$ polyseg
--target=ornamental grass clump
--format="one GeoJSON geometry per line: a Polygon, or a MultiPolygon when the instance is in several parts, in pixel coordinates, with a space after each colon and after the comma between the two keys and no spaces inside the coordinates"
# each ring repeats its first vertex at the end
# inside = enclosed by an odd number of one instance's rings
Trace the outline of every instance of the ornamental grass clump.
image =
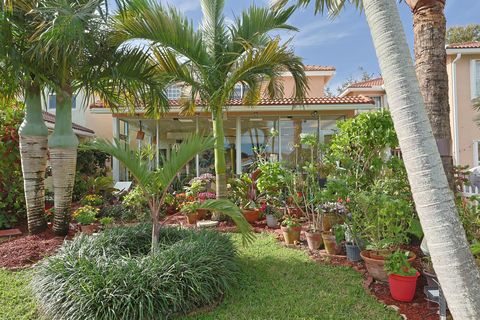
{"type": "Polygon", "coordinates": [[[151,225],[143,225],[135,227],[109,229],[95,236],[78,236],[72,241],[67,241],[55,256],[47,258],[37,266],[32,282],[32,289],[42,309],[50,319],[72,320],[77,319],[88,320],[129,319],[163,319],[187,313],[195,309],[216,303],[228,291],[235,281],[238,271],[235,248],[228,235],[206,230],[199,231],[166,227],[161,229],[158,249],[153,254],[150,250],[151,238],[151,225]]]}

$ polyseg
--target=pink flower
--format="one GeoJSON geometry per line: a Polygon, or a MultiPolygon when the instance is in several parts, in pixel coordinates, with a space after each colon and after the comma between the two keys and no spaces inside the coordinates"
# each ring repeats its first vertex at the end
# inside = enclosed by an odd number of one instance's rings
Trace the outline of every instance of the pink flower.
{"type": "Polygon", "coordinates": [[[262,203],[261,208],[260,206],[260,210],[261,212],[265,212],[267,207],[267,204],[266,203],[262,203]]]}

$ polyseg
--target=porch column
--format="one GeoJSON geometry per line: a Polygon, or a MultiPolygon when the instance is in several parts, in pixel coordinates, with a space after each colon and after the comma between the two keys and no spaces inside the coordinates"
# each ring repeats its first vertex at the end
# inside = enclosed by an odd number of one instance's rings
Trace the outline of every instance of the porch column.
{"type": "MultiPolygon", "coordinates": [[[[198,154],[196,154],[195,159],[195,166],[196,176],[198,177],[200,176],[200,172],[199,159],[200,155],[198,154]]],[[[196,115],[195,120],[195,131],[198,136],[199,133],[199,119],[198,115],[196,115]]]]}
{"type": "Polygon", "coordinates": [[[236,118],[236,138],[235,142],[236,152],[236,172],[237,176],[242,174],[241,155],[241,133],[242,135],[241,126],[241,119],[238,115],[236,118]]]}
{"type": "MultiPolygon", "coordinates": [[[[114,181],[115,182],[121,181],[120,180],[120,164],[118,159],[114,157],[112,157],[112,177],[114,181]]],[[[113,122],[113,139],[119,139],[120,137],[120,122],[119,118],[115,117],[112,118],[113,122]]]]}
{"type": "Polygon", "coordinates": [[[156,120],[156,168],[158,171],[159,167],[159,120],[156,120]]]}

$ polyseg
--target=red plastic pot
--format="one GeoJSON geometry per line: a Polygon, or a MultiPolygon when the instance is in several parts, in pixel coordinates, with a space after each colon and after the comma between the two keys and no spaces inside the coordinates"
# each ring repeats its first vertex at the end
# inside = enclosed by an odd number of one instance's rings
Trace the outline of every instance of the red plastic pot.
{"type": "Polygon", "coordinates": [[[417,280],[420,274],[418,271],[415,276],[403,276],[394,274],[390,274],[388,279],[389,281],[390,292],[393,298],[394,299],[399,301],[408,302],[412,301],[415,295],[416,287],[417,280]]]}

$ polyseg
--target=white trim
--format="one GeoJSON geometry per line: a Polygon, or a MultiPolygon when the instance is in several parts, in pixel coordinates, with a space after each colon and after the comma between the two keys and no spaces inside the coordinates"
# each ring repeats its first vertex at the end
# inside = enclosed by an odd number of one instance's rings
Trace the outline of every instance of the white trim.
{"type": "Polygon", "coordinates": [[[476,84],[477,78],[477,73],[480,72],[480,70],[477,70],[477,65],[476,67],[477,62],[480,62],[480,59],[471,59],[470,62],[470,80],[471,94],[471,98],[472,100],[478,97],[480,97],[480,92],[477,92],[476,84]]]}
{"type": "Polygon", "coordinates": [[[458,53],[456,57],[452,63],[452,82],[453,104],[453,117],[454,135],[453,140],[454,146],[454,164],[456,165],[460,164],[459,140],[458,123],[458,103],[457,84],[456,69],[456,65],[457,61],[461,59],[462,55],[461,53],[458,53]]]}
{"type": "MultiPolygon", "coordinates": [[[[114,181],[115,182],[121,181],[120,180],[120,164],[118,159],[114,157],[112,159],[112,177],[114,181]]],[[[113,126],[113,140],[115,139],[119,139],[120,135],[120,119],[118,118],[112,118],[113,126]]]]}
{"type": "MultiPolygon", "coordinates": [[[[325,70],[326,71],[305,71],[305,74],[308,76],[329,76],[333,77],[334,76],[336,72],[333,70],[329,71],[325,70]]],[[[280,72],[280,76],[284,77],[288,77],[293,75],[289,72],[282,72],[281,74],[280,72]]]]}
{"type": "Polygon", "coordinates": [[[448,49],[447,47],[446,51],[447,55],[464,54],[480,54],[480,48],[468,48],[458,49],[460,48],[452,49],[448,49]]]}
{"type": "Polygon", "coordinates": [[[340,97],[345,97],[348,93],[355,92],[364,92],[381,91],[385,92],[385,90],[383,86],[372,86],[370,87],[349,87],[342,92],[339,96],[340,97]]]}
{"type": "Polygon", "coordinates": [[[473,167],[478,167],[479,165],[479,154],[478,150],[480,141],[478,140],[474,140],[473,143],[473,167]]]}
{"type": "MultiPolygon", "coordinates": [[[[371,110],[374,105],[373,103],[363,104],[322,104],[300,105],[283,105],[239,106],[226,106],[227,112],[225,115],[230,114],[234,114],[238,112],[255,112],[259,113],[263,111],[269,112],[284,111],[286,112],[291,111],[321,111],[328,110],[332,111],[355,110],[371,110]]],[[[91,108],[91,113],[106,114],[112,114],[111,110],[108,108],[91,108]]],[[[182,111],[180,107],[172,107],[169,111],[170,114],[177,114],[182,111]]],[[[134,111],[135,116],[142,115],[146,110],[139,108],[134,111]]],[[[121,110],[117,113],[122,113],[129,114],[128,110],[121,110]]],[[[200,112],[204,110],[197,110],[200,112]]]]}
{"type": "Polygon", "coordinates": [[[236,146],[236,174],[241,176],[242,172],[241,153],[241,142],[242,138],[241,123],[241,117],[236,117],[236,138],[235,142],[236,146]]]}
{"type": "MultiPolygon", "coordinates": [[[[195,166],[196,176],[199,177],[200,175],[200,155],[197,153],[195,157],[195,166]]],[[[199,119],[198,115],[196,115],[195,122],[195,133],[198,134],[199,132],[199,119]]]]}

